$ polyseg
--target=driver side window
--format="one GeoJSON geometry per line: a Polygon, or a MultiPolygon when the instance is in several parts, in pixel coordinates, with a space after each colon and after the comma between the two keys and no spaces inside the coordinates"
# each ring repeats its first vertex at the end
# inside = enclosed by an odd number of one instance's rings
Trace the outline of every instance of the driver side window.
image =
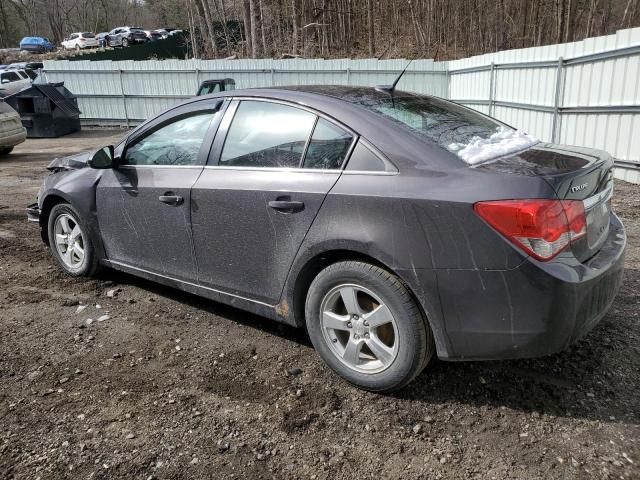
{"type": "Polygon", "coordinates": [[[124,158],[120,165],[182,166],[189,165],[199,165],[204,163],[204,159],[199,159],[199,152],[208,129],[215,114],[209,110],[184,117],[165,125],[127,147],[124,158]]]}

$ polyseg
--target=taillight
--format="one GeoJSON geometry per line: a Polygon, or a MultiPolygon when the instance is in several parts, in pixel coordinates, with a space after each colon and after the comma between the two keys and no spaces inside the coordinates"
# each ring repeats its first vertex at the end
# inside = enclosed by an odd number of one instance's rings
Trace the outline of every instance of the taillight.
{"type": "Polygon", "coordinates": [[[531,199],[529,200],[511,200],[479,202],[474,205],[474,211],[490,225],[517,246],[535,258],[544,261],[551,259],[567,247],[570,243],[586,234],[586,219],[583,202],[572,200],[555,200],[531,199]]]}

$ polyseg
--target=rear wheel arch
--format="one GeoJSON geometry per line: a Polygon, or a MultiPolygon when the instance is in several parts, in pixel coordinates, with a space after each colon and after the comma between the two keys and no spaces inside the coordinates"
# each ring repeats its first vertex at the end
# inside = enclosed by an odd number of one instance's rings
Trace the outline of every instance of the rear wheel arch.
{"type": "Polygon", "coordinates": [[[411,295],[426,323],[433,332],[431,322],[425,311],[423,306],[408,283],[390,267],[378,259],[372,256],[356,250],[346,249],[336,249],[325,251],[314,256],[307,260],[297,273],[295,279],[292,290],[293,320],[297,326],[305,326],[305,304],[308,292],[312,282],[321,271],[333,264],[344,261],[358,261],[371,264],[385,270],[398,278],[403,285],[411,295]]]}

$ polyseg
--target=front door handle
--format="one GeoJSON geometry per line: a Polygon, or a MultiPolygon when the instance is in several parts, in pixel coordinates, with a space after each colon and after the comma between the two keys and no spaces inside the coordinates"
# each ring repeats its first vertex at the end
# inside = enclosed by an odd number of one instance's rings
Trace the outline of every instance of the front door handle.
{"type": "Polygon", "coordinates": [[[182,204],[184,200],[182,196],[174,195],[170,192],[166,192],[166,194],[164,195],[159,196],[159,201],[166,204],[176,206],[182,204]]]}
{"type": "Polygon", "coordinates": [[[282,212],[287,213],[291,213],[300,211],[304,209],[304,202],[300,201],[284,200],[273,200],[268,202],[269,207],[282,212]]]}

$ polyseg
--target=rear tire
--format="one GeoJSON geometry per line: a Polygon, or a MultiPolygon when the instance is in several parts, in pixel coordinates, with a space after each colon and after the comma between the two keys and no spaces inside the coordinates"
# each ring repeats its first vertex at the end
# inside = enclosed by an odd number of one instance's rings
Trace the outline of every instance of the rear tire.
{"type": "Polygon", "coordinates": [[[128,48],[129,43],[127,39],[125,38],[126,39],[122,39],[122,47],[126,48],[127,46],[128,48]]]}
{"type": "Polygon", "coordinates": [[[48,219],[48,236],[50,248],[56,261],[68,275],[75,277],[87,277],[96,273],[99,268],[99,262],[90,238],[78,212],[69,203],[61,203],[53,206],[48,219]]]}
{"type": "Polygon", "coordinates": [[[306,325],[313,345],[327,365],[348,382],[362,389],[378,392],[396,390],[411,382],[425,367],[435,351],[432,334],[423,315],[409,291],[396,276],[377,266],[358,261],[345,261],[333,264],[321,271],[313,281],[308,292],[305,307],[306,325]]]}

